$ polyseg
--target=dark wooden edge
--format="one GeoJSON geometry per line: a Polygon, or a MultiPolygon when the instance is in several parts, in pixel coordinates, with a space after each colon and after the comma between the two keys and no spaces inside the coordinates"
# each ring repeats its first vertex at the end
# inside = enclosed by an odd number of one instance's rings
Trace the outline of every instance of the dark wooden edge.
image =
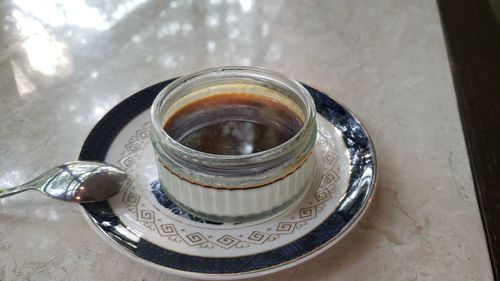
{"type": "Polygon", "coordinates": [[[454,81],[457,100],[467,147],[480,210],[489,250],[495,280],[500,281],[500,134],[500,15],[495,15],[493,8],[487,0],[437,0],[441,16],[442,25],[446,40],[451,69],[454,81]]]}

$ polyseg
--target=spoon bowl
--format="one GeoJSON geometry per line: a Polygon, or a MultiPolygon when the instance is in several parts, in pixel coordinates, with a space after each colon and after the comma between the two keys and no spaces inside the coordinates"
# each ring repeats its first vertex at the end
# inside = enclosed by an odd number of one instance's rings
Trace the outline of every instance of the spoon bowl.
{"type": "Polygon", "coordinates": [[[103,201],[119,192],[121,188],[126,182],[127,176],[125,172],[114,166],[102,162],[86,161],[74,161],[53,168],[45,172],[36,178],[24,184],[14,187],[0,190],[0,198],[10,196],[28,190],[37,190],[53,198],[67,202],[84,203],[103,201]]]}

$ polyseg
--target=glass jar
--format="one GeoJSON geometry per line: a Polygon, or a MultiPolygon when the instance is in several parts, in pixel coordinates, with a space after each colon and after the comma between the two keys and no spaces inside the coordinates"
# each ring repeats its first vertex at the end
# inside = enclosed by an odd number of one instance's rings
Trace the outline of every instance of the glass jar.
{"type": "Polygon", "coordinates": [[[150,134],[156,157],[160,182],[164,190],[176,204],[198,216],[216,221],[231,222],[239,222],[256,219],[274,214],[284,209],[301,196],[311,183],[317,165],[312,152],[317,137],[314,101],[306,89],[298,82],[284,75],[266,69],[250,67],[222,67],[205,70],[179,78],[164,88],[156,98],[152,106],[151,116],[153,125],[150,134]],[[255,95],[271,99],[284,105],[298,116],[303,124],[299,131],[284,143],[264,151],[243,155],[216,155],[195,150],[181,144],[166,133],[163,126],[170,117],[181,108],[197,100],[216,95],[229,93],[239,93],[255,95]]]}

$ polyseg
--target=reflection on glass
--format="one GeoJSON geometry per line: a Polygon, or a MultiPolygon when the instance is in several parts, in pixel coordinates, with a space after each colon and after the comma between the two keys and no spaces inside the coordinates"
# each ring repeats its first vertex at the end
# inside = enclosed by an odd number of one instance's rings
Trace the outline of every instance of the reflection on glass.
{"type": "Polygon", "coordinates": [[[228,24],[230,24],[236,22],[238,20],[238,16],[234,13],[230,11],[229,11],[226,16],[225,22],[228,24]]]}
{"type": "Polygon", "coordinates": [[[79,116],[74,116],[73,121],[76,123],[82,123],[83,121],[83,116],[81,115],[77,115],[79,116]]]}
{"type": "Polygon", "coordinates": [[[136,34],[136,36],[135,34],[132,38],[132,41],[137,44],[137,43],[141,43],[142,42],[142,38],[141,36],[136,34]]]}
{"type": "Polygon", "coordinates": [[[59,219],[59,213],[55,210],[47,210],[49,211],[44,214],[41,214],[40,218],[46,218],[51,221],[58,221],[59,219]]]}
{"type": "Polygon", "coordinates": [[[109,28],[133,10],[147,0],[133,0],[125,1],[117,5],[113,10],[108,13],[103,13],[103,7],[92,7],[86,0],[75,0],[63,2],[58,0],[37,1],[21,0],[15,0],[12,2],[17,6],[18,10],[38,21],[51,27],[60,27],[66,25],[75,26],[81,28],[91,28],[101,31],[109,28]]]}
{"type": "Polygon", "coordinates": [[[19,65],[14,61],[11,61],[11,66],[14,77],[19,95],[22,97],[27,95],[31,93],[37,89],[35,85],[34,85],[23,71],[19,65]]]}
{"type": "Polygon", "coordinates": [[[231,30],[230,28],[229,35],[228,33],[229,38],[234,39],[238,38],[238,37],[240,33],[238,28],[232,28],[231,30]]]}
{"type": "Polygon", "coordinates": [[[100,106],[95,106],[93,111],[93,115],[99,118],[104,115],[105,112],[106,114],[106,109],[100,106]]]}
{"type": "Polygon", "coordinates": [[[262,24],[261,29],[262,31],[261,30],[262,37],[266,37],[269,33],[269,24],[265,22],[263,23],[262,24]]]}
{"type": "Polygon", "coordinates": [[[120,99],[118,95],[115,95],[109,94],[106,99],[106,100],[96,98],[92,98],[93,108],[92,114],[95,119],[101,118],[105,113],[113,107],[119,100],[120,99]]]}
{"type": "Polygon", "coordinates": [[[239,0],[240,5],[243,12],[247,12],[251,10],[253,5],[253,0],[239,0]]]}
{"type": "Polygon", "coordinates": [[[181,30],[181,25],[177,22],[171,22],[161,27],[157,32],[157,36],[158,38],[162,38],[166,36],[170,36],[174,35],[181,30]]]}
{"type": "Polygon", "coordinates": [[[13,186],[19,184],[21,180],[20,181],[21,176],[19,171],[17,170],[10,170],[12,171],[7,171],[7,172],[0,176],[0,186],[4,187],[13,186]]]}
{"type": "Polygon", "coordinates": [[[207,46],[206,47],[209,52],[213,52],[214,51],[216,47],[216,43],[213,41],[211,40],[207,42],[207,46]]]}
{"type": "Polygon", "coordinates": [[[251,61],[250,58],[246,57],[242,57],[240,60],[240,64],[246,66],[250,65],[251,61]]]}
{"type": "MultiPolygon", "coordinates": [[[[65,76],[73,72],[72,63],[67,43],[56,37],[54,28],[71,27],[86,29],[94,29],[98,31],[107,30],[137,7],[147,0],[132,0],[116,2],[109,4],[90,3],[84,0],[76,0],[64,2],[56,0],[39,1],[13,0],[14,8],[11,15],[19,31],[19,38],[26,53],[31,68],[40,73],[50,76],[54,75],[65,76]]],[[[34,89],[19,76],[17,82],[20,94],[28,93],[34,89]]],[[[61,37],[68,38],[78,34],[69,29],[61,37]]],[[[82,46],[87,44],[87,38],[75,38],[82,46]]]]}
{"type": "Polygon", "coordinates": [[[183,25],[182,23],[182,29],[184,33],[187,33],[193,30],[193,26],[192,25],[188,23],[184,23],[183,25]]]}
{"type": "Polygon", "coordinates": [[[178,63],[175,57],[171,55],[166,55],[161,61],[163,65],[167,68],[173,68],[177,67],[178,63]]]}
{"type": "Polygon", "coordinates": [[[210,27],[217,27],[219,24],[219,20],[216,15],[209,15],[207,19],[206,24],[210,27]]]}
{"type": "Polygon", "coordinates": [[[103,30],[109,28],[109,22],[100,13],[98,9],[87,6],[86,1],[82,0],[78,0],[63,2],[55,0],[39,1],[19,0],[15,0],[14,3],[19,9],[21,11],[39,21],[52,27],[60,27],[67,24],[77,26],[83,28],[95,28],[99,30],[103,30]]]}
{"type": "Polygon", "coordinates": [[[267,52],[266,56],[266,60],[267,59],[271,61],[277,61],[281,59],[282,55],[282,48],[280,44],[276,42],[272,42],[270,47],[267,52]]]}
{"type": "Polygon", "coordinates": [[[178,3],[177,1],[171,1],[170,3],[170,7],[173,8],[177,8],[179,4],[178,3]]]}
{"type": "Polygon", "coordinates": [[[16,21],[20,34],[25,40],[22,45],[26,52],[30,64],[33,69],[46,75],[54,75],[57,73],[61,75],[65,75],[71,72],[71,64],[66,53],[67,46],[63,43],[57,40],[46,31],[43,25],[39,22],[17,10],[13,11],[13,17],[16,21]]]}

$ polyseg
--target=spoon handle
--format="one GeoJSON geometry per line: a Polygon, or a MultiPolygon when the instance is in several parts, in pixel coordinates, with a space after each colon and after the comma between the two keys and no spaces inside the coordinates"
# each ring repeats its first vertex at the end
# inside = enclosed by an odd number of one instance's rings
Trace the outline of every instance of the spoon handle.
{"type": "Polygon", "coordinates": [[[0,198],[6,197],[22,192],[33,188],[28,187],[24,185],[22,185],[18,186],[4,189],[0,189],[0,198]]]}

